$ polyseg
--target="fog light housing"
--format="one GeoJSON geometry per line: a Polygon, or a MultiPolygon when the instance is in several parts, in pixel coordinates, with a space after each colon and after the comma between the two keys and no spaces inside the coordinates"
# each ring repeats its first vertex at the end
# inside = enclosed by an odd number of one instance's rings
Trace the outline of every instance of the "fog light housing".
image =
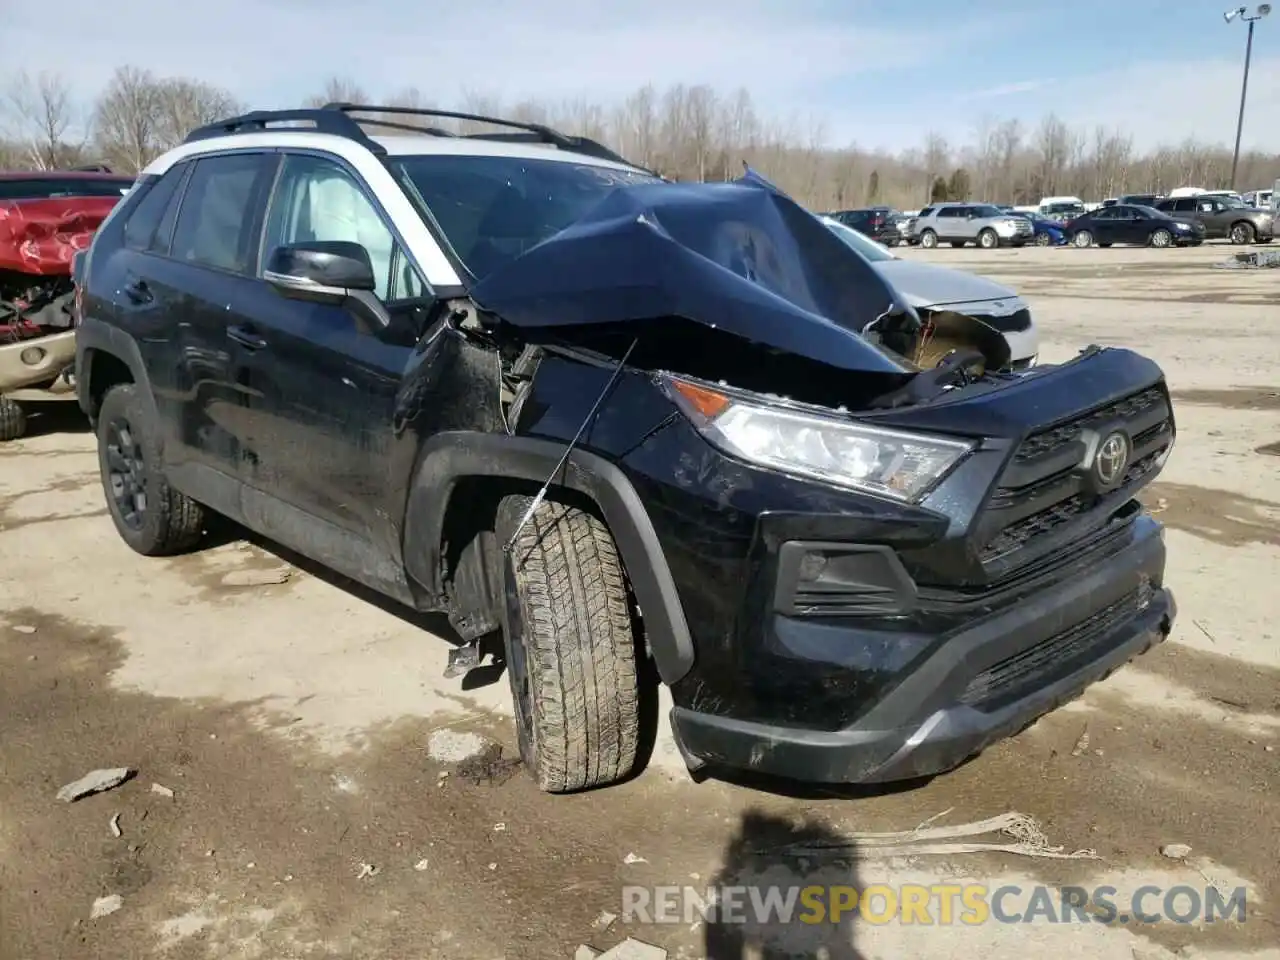
{"type": "Polygon", "coordinates": [[[29,366],[34,366],[40,363],[46,357],[46,352],[43,348],[34,346],[24,349],[20,354],[20,358],[21,362],[29,366]]]}

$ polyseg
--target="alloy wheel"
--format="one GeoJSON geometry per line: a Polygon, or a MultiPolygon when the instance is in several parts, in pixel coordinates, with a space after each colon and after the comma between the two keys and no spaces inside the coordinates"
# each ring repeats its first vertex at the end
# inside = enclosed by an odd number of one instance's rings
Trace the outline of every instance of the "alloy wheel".
{"type": "Polygon", "coordinates": [[[128,421],[116,418],[107,425],[106,438],[106,454],[109,492],[122,523],[130,529],[139,530],[143,525],[147,503],[145,463],[141,447],[128,421]]]}

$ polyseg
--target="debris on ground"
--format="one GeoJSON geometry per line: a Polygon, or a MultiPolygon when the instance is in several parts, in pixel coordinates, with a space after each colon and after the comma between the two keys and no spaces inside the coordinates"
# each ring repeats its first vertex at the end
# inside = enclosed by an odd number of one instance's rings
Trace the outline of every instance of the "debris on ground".
{"type": "Polygon", "coordinates": [[[122,898],[118,893],[97,898],[91,906],[90,919],[98,919],[110,915],[122,908],[123,902],[122,898]]]}
{"type": "Polygon", "coordinates": [[[794,856],[856,853],[861,860],[878,860],[925,855],[952,855],[969,853],[1000,852],[1047,859],[1101,859],[1094,849],[1067,850],[1062,846],[1051,846],[1036,820],[1027,815],[1013,811],[987,819],[958,825],[891,832],[848,833],[836,841],[800,841],[769,849],[755,849],[754,853],[777,853],[794,856]],[[988,834],[1001,834],[1009,839],[1001,842],[957,841],[957,838],[979,837],[988,834]]]}
{"type": "Polygon", "coordinates": [[[291,578],[293,573],[292,569],[285,567],[266,570],[233,570],[224,575],[221,579],[221,584],[225,586],[244,587],[275,585],[287,583],[291,578]]]}
{"type": "Polygon", "coordinates": [[[1280,251],[1267,252],[1257,251],[1253,252],[1238,253],[1224,261],[1214,264],[1215,268],[1224,269],[1243,269],[1280,268],[1280,251]]]}
{"type": "MultiPolygon", "coordinates": [[[[428,739],[428,756],[437,762],[458,763],[483,753],[486,747],[486,740],[475,733],[452,730],[446,728],[433,731],[428,739]]],[[[446,771],[440,778],[448,776],[446,771]]]]}
{"type": "Polygon", "coordinates": [[[97,769],[77,780],[62,787],[57,794],[57,799],[70,803],[87,796],[114,789],[133,777],[136,771],[126,767],[121,768],[97,769]]]}
{"type": "Polygon", "coordinates": [[[600,956],[600,952],[585,944],[580,944],[574,954],[573,960],[597,960],[600,956]]]}
{"type": "Polygon", "coordinates": [[[608,930],[617,919],[616,915],[607,911],[602,911],[592,925],[593,929],[603,932],[608,930]]]}
{"type": "Polygon", "coordinates": [[[648,863],[647,859],[639,856],[633,852],[629,852],[624,858],[624,863],[629,865],[639,863],[648,863]]]}
{"type": "Polygon", "coordinates": [[[456,774],[474,785],[486,784],[502,785],[512,778],[522,765],[519,758],[504,758],[501,745],[491,742],[479,754],[469,757],[457,765],[456,774]]]}
{"type": "Polygon", "coordinates": [[[493,829],[494,832],[505,832],[506,828],[505,822],[498,822],[494,824],[493,829]]]}
{"type": "Polygon", "coordinates": [[[1080,757],[1088,750],[1090,741],[1087,727],[1082,732],[1075,746],[1071,752],[1072,757],[1080,757]]]}
{"type": "Polygon", "coordinates": [[[26,635],[31,635],[37,633],[37,628],[33,626],[24,624],[14,625],[12,628],[15,632],[26,635]]]}
{"type": "Polygon", "coordinates": [[[367,878],[371,878],[377,875],[379,871],[378,867],[372,864],[362,862],[359,865],[359,871],[357,877],[358,880],[367,878]]]}
{"type": "Polygon", "coordinates": [[[109,828],[116,839],[122,837],[122,831],[120,827],[120,814],[116,813],[111,818],[109,822],[109,828]]]}
{"type": "Polygon", "coordinates": [[[1192,848],[1188,844],[1175,843],[1163,845],[1160,849],[1161,854],[1166,857],[1171,859],[1180,860],[1185,859],[1191,852],[1192,848]]]}
{"type": "Polygon", "coordinates": [[[425,872],[429,867],[429,861],[427,858],[423,858],[415,863],[413,869],[418,872],[425,872]]]}
{"type": "Polygon", "coordinates": [[[172,799],[175,795],[173,790],[158,783],[152,783],[150,788],[152,793],[172,799]]]}
{"type": "Polygon", "coordinates": [[[648,943],[633,938],[629,938],[601,954],[597,955],[596,960],[666,960],[668,955],[666,950],[648,943]]]}

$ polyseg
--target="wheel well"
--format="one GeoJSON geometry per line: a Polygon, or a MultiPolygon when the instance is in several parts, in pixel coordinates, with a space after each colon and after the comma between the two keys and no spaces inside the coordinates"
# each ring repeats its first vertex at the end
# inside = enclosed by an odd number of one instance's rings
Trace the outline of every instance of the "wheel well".
{"type": "MultiPolygon", "coordinates": [[[[502,500],[509,496],[535,496],[541,485],[537,482],[508,477],[465,476],[457,478],[448,499],[441,529],[440,558],[440,583],[450,621],[464,639],[473,639],[497,628],[497,603],[501,601],[500,585],[490,579],[491,560],[497,560],[503,545],[494,539],[497,511],[502,500]]],[[[575,507],[604,520],[598,505],[586,495],[567,487],[552,485],[546,495],[546,500],[575,507]]]]}
{"type": "Polygon", "coordinates": [[[1232,223],[1230,229],[1233,230],[1239,226],[1247,226],[1251,229],[1255,229],[1253,224],[1251,221],[1242,218],[1232,223]]]}
{"type": "Polygon", "coordinates": [[[96,350],[88,351],[90,377],[88,384],[92,407],[91,415],[96,416],[106,392],[114,386],[124,383],[133,383],[134,379],[131,371],[125,362],[112,354],[96,350]]]}

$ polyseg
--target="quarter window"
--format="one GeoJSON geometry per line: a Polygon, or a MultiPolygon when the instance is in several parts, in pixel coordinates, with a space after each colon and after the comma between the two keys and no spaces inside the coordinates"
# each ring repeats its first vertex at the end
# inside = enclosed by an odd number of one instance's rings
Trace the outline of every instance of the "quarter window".
{"type": "Polygon", "coordinates": [[[184,162],[174,166],[156,182],[150,186],[132,211],[124,227],[124,242],[127,247],[137,250],[152,250],[162,251],[167,247],[177,209],[177,192],[189,165],[184,162]]]}

